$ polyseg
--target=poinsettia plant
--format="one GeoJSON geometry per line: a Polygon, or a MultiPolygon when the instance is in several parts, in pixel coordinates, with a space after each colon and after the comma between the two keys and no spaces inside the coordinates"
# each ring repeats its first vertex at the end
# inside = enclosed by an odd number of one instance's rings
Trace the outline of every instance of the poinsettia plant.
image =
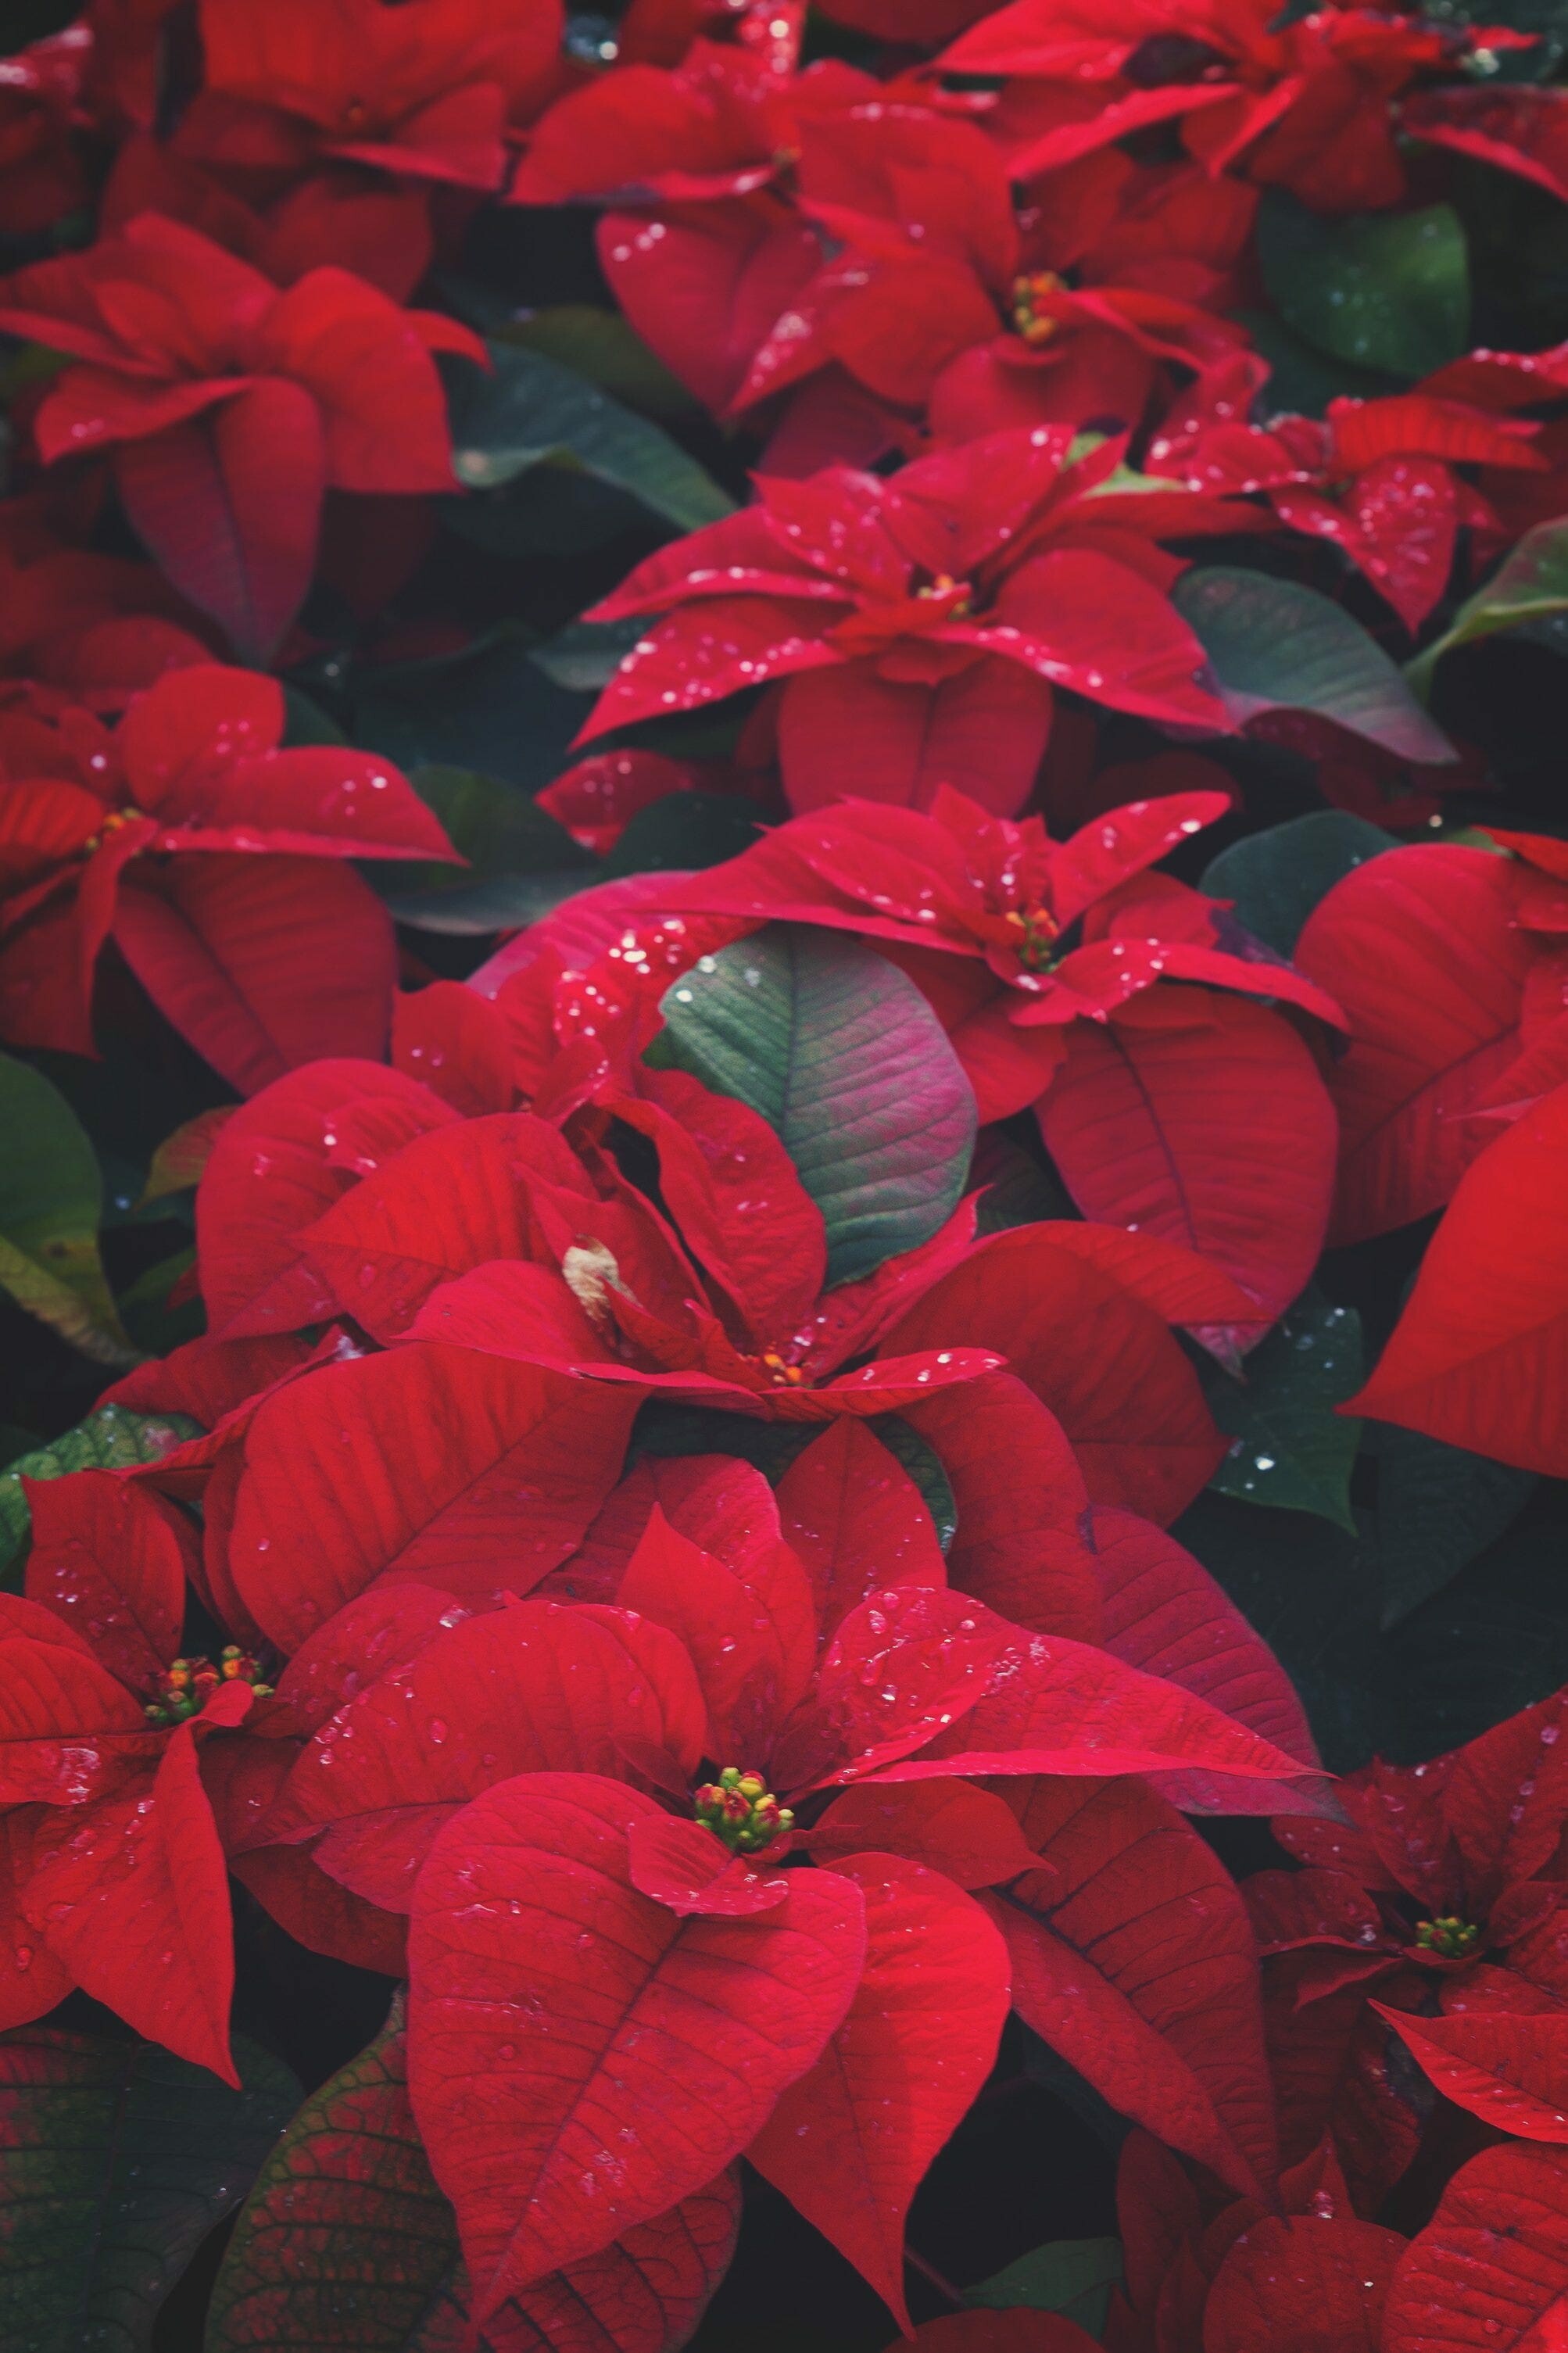
{"type": "Polygon", "coordinates": [[[16,0],[0,83],[0,2337],[7,2347],[397,2353],[1550,2353],[1568,2327],[1568,824],[1558,757],[1568,581],[1568,86],[1552,9],[1353,0],[16,0]]]}

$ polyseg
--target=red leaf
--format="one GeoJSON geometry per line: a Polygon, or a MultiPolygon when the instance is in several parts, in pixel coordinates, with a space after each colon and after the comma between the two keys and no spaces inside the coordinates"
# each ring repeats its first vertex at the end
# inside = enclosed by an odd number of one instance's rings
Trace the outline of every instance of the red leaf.
{"type": "Polygon", "coordinates": [[[1057,1416],[1074,1447],[1093,1500],[1126,1505],[1163,1523],[1174,1517],[1200,1491],[1225,1452],[1191,1366],[1158,1316],[1100,1270],[1056,1247],[1046,1229],[1026,1227],[991,1237],[939,1282],[883,1338],[884,1352],[963,1346],[993,1348],[1057,1416]]]}
{"type": "Polygon", "coordinates": [[[84,1820],[66,1815],[35,1841],[34,1873],[25,1898],[28,1916],[78,1986],[121,2015],[136,2031],[238,2085],[228,2048],[228,2020],[235,1967],[226,1869],[210,1805],[201,1785],[194,1725],[186,1724],[170,1735],[155,1774],[91,1809],[84,1820]]]}
{"type": "Polygon", "coordinates": [[[788,1899],[795,1880],[780,1872],[770,1877],[753,1869],[743,1856],[731,1853],[710,1831],[697,1823],[660,1814],[634,1822],[628,1835],[628,1872],[632,1885],[680,1917],[741,1918],[775,1910],[788,1899]]]}
{"type": "Polygon", "coordinates": [[[890,681],[863,664],[818,671],[789,681],[779,706],[779,752],[786,797],[795,815],[850,797],[926,809],[941,786],[956,788],[995,815],[1014,817],[1026,800],[1049,735],[1054,702],[1050,685],[1016,663],[991,655],[934,685],[890,681]]]}
{"type": "Polygon", "coordinates": [[[333,1055],[384,1058],[396,972],[392,923],[367,884],[346,865],[308,858],[192,853],[153,872],[143,860],[128,873],[118,902],[112,935],[126,961],[159,1008],[198,1051],[242,1093],[252,1093],[297,1065],[333,1055]]]}
{"type": "Polygon", "coordinates": [[[1492,1127],[1466,1116],[1517,1057],[1524,983],[1536,951],[1513,920],[1514,871],[1507,860],[1456,846],[1425,844],[1388,852],[1345,875],[1310,916],[1297,946],[1296,964],[1337,999],[1351,1024],[1351,1045],[1329,1082],[1342,1125],[1339,1187],[1329,1240],[1342,1245],[1387,1231],[1444,1205],[1468,1163],[1491,1141],[1492,1127]]]}
{"type": "Polygon", "coordinates": [[[469,1118],[511,1110],[516,1096],[511,1076],[511,1040],[506,1021],[490,1001],[459,982],[437,981],[413,993],[399,993],[394,1006],[391,1047],[393,1067],[424,1084],[463,1116],[469,1118]]]}
{"type": "Polygon", "coordinates": [[[788,2088],[749,2153],[752,2163],[860,2271],[907,2330],[910,2324],[902,2284],[905,2221],[911,2199],[931,2163],[963,2116],[990,2071],[1010,2002],[1007,1948],[976,1904],[934,1872],[880,1853],[844,1858],[838,1868],[865,1892],[867,1938],[866,1968],[848,2011],[812,2070],[788,2088]]]}
{"type": "Polygon", "coordinates": [[[0,1804],[80,1805],[122,1777],[130,1765],[156,1758],[163,1736],[148,1732],[142,1708],[121,1683],[91,1657],[85,1645],[53,1612],[31,1602],[0,1596],[0,1804]]]}
{"type": "Polygon", "coordinates": [[[1093,2353],[1095,2340],[1075,2322],[1059,2315],[1021,2309],[981,2310],[949,2315],[925,2323],[914,2331],[912,2342],[924,2353],[1093,2353]]]}
{"type": "Polygon", "coordinates": [[[1301,1810],[1316,1810],[1321,1778],[1179,1683],[1143,1673],[1098,1648],[1057,1638],[1025,1638],[1004,1627],[1016,1639],[996,1662],[990,1690],[912,1763],[889,1766],[879,1778],[901,1781],[938,1774],[1049,1774],[1077,1777],[1182,1771],[1184,1804],[1202,1811],[1284,1810],[1270,1803],[1269,1787],[1283,1780],[1301,1810]]]}
{"type": "Polygon", "coordinates": [[[577,1158],[555,1129],[522,1112],[459,1121],[416,1138],[339,1199],[300,1237],[301,1251],[334,1290],[339,1303],[372,1335],[384,1344],[403,1335],[435,1288],[490,1261],[531,1260],[530,1179],[537,1174],[550,1184],[586,1195],[588,1184],[577,1158]]]}
{"type": "Polygon", "coordinates": [[[1547,2013],[1515,2014],[1468,2007],[1461,1997],[1448,2016],[1414,2018],[1375,2003],[1372,2006],[1403,2041],[1426,2074],[1444,2095],[1501,2132],[1535,2142],[1568,2145],[1568,2015],[1547,2013]]]}
{"type": "Polygon", "coordinates": [[[759,1550],[751,1561],[729,1567],[672,1528],[656,1504],[616,1597],[620,1607],[639,1613],[679,1637],[695,1666],[706,1707],[704,1754],[726,1763],[747,1763],[769,1755],[775,1729],[809,1688],[816,1664],[817,1621],[808,1580],[794,1554],[783,1544],[759,1550]]]}
{"type": "Polygon", "coordinates": [[[1342,1410],[1371,1415],[1519,1466],[1553,1475],[1568,1474],[1568,1199],[1563,1180],[1568,1161],[1568,1086],[1559,1087],[1492,1144],[1465,1176],[1428,1249],[1403,1316],[1365,1387],[1342,1410]]]}
{"type": "Polygon", "coordinates": [[[416,1082],[376,1063],[330,1060],[313,1063],[272,1083],[233,1114],[216,1139],[196,1194],[198,1269],[211,1329],[235,1335],[293,1329],[331,1314],[331,1289],[304,1262],[297,1238],[348,1189],[356,1173],[338,1157],[347,1117],[380,1113],[384,1124],[396,1119],[405,1143],[451,1116],[441,1099],[416,1082]]]}
{"type": "Polygon", "coordinates": [[[1103,1645],[1121,1661],[1191,1690],[1291,1757],[1310,1765],[1318,1763],[1316,1746],[1296,1691],[1271,1651],[1207,1571],[1163,1531],[1128,1513],[1097,1506],[1092,1516],[1096,1559],[1104,1595],[1103,1645]]]}
{"type": "Polygon", "coordinates": [[[1089,1786],[1037,1782],[1020,1806],[1021,1827],[1052,1868],[1053,1876],[1018,1882],[1005,1895],[981,1898],[1008,1941],[1015,1967],[1014,2004],[1024,2020],[1122,2113],[1206,2167],[1245,2197],[1266,2192],[1275,2168],[1272,2097],[1264,2054],[1255,1946],[1242,1899],[1211,1850],[1174,1810],[1135,1780],[1089,1786]]]}
{"type": "Polygon", "coordinates": [[[1089,1498],[1075,1455],[1054,1415],[1011,1373],[998,1371],[959,1391],[931,1397],[910,1413],[910,1423],[936,1450],[952,1490],[959,1525],[946,1563],[950,1580],[1012,1622],[1036,1631],[1098,1641],[1101,1617],[1098,1572],[1085,1539],[1089,1498]]]}
{"type": "Polygon", "coordinates": [[[270,376],[257,382],[206,412],[115,448],[116,478],[127,516],[167,577],[196,606],[217,619],[242,657],[264,663],[294,617],[310,586],[327,473],[324,426],[315,399],[299,384],[270,376]]]}
{"type": "Polygon", "coordinates": [[[197,1551],[195,1525],[142,1483],[124,1482],[110,1472],[89,1470],[67,1478],[23,1482],[32,1515],[33,1539],[25,1574],[27,1597],[49,1609],[89,1641],[99,1661],[133,1690],[149,1690],[178,1651],[185,1608],[185,1582],[197,1551]]]}
{"type": "Polygon", "coordinates": [[[72,1990],[74,1980],[27,1921],[21,1899],[31,1874],[34,1828],[48,1818],[41,1809],[12,1808],[0,1814],[0,2032],[28,2023],[50,2010],[72,1990]]]}
{"type": "Polygon", "coordinates": [[[1204,2353],[1254,2353],[1264,2345],[1273,2353],[1380,2353],[1382,2316],[1395,2266],[1408,2242],[1398,2233],[1369,2222],[1336,2218],[1266,2215],[1249,2226],[1226,2257],[1209,2293],[1204,2321],[1204,2353]]]}
{"type": "Polygon", "coordinates": [[[864,1782],[844,1789],[804,1839],[814,1857],[827,1863],[868,1849],[892,1853],[939,1873],[966,1890],[994,1885],[1037,1867],[1037,1859],[1022,1838],[1015,1814],[1000,1798],[964,1780],[937,1778],[906,1785],[864,1782]]]}
{"type": "Polygon", "coordinates": [[[1382,2353],[1549,2353],[1561,2345],[1568,2324],[1568,2154],[1538,2147],[1504,2146],[1487,2149],[1460,2168],[1445,2189],[1433,2219],[1410,2244],[1397,2267],[1385,2310],[1382,2353]]]}
{"type": "Polygon", "coordinates": [[[977,1705],[1015,1631],[982,1606],[947,1590],[912,1586],[878,1590],[843,1620],[822,1663],[812,1702],[784,1732],[773,1757],[773,1770],[782,1786],[794,1789],[821,1777],[857,1778],[917,1750],[977,1705]]]}
{"type": "Polygon", "coordinates": [[[438,1831],[468,1799],[516,1775],[555,1769],[622,1778],[628,1749],[669,1753],[686,1775],[699,1763],[701,1718],[689,1669],[668,1636],[632,1651],[597,1610],[525,1601],[458,1623],[353,1696],[323,1725],[295,1764],[277,1810],[246,1843],[327,1831],[315,1853],[321,1868],[365,1900],[391,1912],[409,1909],[417,1873],[438,1831]]]}
{"type": "Polygon", "coordinates": [[[829,1425],[790,1465],[776,1488],[782,1532],[814,1581],[816,1620],[825,1640],[871,1591],[890,1584],[944,1587],[948,1577],[930,1512],[919,1490],[886,1446],[860,1423],[847,1416],[829,1425]]]}
{"type": "MultiPolygon", "coordinates": [[[[1333,1184],[1338,1127],[1332,1104],[1308,1048],[1283,1016],[1243,997],[1174,987],[1139,1000],[1137,1018],[1107,1024],[1075,1022],[1068,1034],[1065,1060],[1037,1109],[1042,1138],[1084,1217],[1183,1244],[1231,1273],[1269,1323],[1300,1294],[1321,1253],[1333,1184]]],[[[1218,1318],[1183,1315],[1182,1322],[1218,1322],[1218,1318]]]]}
{"type": "Polygon", "coordinates": [[[673,1071],[638,1072],[639,1095],[616,1094],[616,1115],[650,1137],[659,1154],[660,1195],[691,1253],[721,1286],[759,1338],[773,1339],[801,1324],[815,1305],[826,1280],[826,1238],[822,1212],[805,1191],[778,1135],[751,1106],[711,1092],[687,1072],[673,1071]]]}
{"type": "Polygon", "coordinates": [[[827,1873],[795,1873],[787,1905],[748,1920],[683,1919],[637,1892],[628,1876],[629,1830],[660,1810],[636,1793],[585,1776],[526,1775],[479,1798],[443,1832],[418,1883],[410,1947],[410,2091],[437,2177],[456,2207],[481,2320],[510,2295],[557,2267],[584,2258],[706,2184],[754,2138],[785,2086],[810,2067],[848,2009],[865,1955],[864,1902],[858,1886],[827,1873]]]}
{"type": "Polygon", "coordinates": [[[616,1479],[637,1400],[636,1391],[578,1382],[530,1366],[428,1343],[323,1367],[279,1392],[260,1409],[250,1430],[230,1549],[230,1568],[247,1607],[273,1641],[290,1651],[341,1606],[388,1571],[476,1599],[534,1584],[574,1549],[616,1479]]]}

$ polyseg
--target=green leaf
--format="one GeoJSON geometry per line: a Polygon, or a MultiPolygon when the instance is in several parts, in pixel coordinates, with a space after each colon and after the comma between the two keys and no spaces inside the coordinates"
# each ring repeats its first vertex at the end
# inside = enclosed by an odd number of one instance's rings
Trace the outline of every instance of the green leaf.
{"type": "Polygon", "coordinates": [[[370,871],[370,878],[398,921],[418,929],[452,935],[479,935],[534,922],[597,878],[591,860],[568,831],[519,786],[477,770],[431,763],[412,769],[409,781],[440,819],[456,849],[469,861],[466,869],[430,863],[389,862],[370,871]]]}
{"type": "Polygon", "coordinates": [[[102,1181],[90,1141],[68,1103],[47,1078],[23,1062],[0,1054],[0,1285],[21,1305],[95,1363],[122,1368],[138,1359],[119,1321],[100,1260],[97,1235],[102,1209],[102,1181]]]}
{"type": "Polygon", "coordinates": [[[1186,573],[1173,593],[1174,605],[1204,645],[1230,712],[1239,723],[1263,711],[1279,707],[1313,711],[1407,760],[1426,764],[1448,763],[1457,757],[1451,744],[1421,707],[1396,665],[1352,616],[1330,598],[1303,585],[1236,566],[1212,566],[1186,573]]]}
{"type": "Polygon", "coordinates": [[[574,692],[597,692],[607,684],[647,628],[645,617],[634,616],[624,620],[605,623],[574,621],[532,649],[530,658],[553,684],[574,692]]]}
{"type": "Polygon", "coordinates": [[[1287,324],[1316,349],[1359,368],[1377,369],[1407,380],[1426,375],[1464,353],[1469,341],[1470,295],[1468,249],[1462,223],[1451,206],[1438,205],[1412,212],[1331,215],[1315,213],[1281,189],[1266,190],[1258,222],[1258,252],[1267,291],[1287,324]]]}
{"type": "Polygon", "coordinates": [[[0,1475],[0,1585],[6,1584],[30,1537],[30,1514],[21,1481],[52,1479],[86,1468],[120,1469],[161,1459],[184,1440],[198,1434],[198,1425],[182,1414],[150,1416],[110,1404],[98,1408],[76,1427],[60,1437],[13,1460],[0,1475]]]}
{"type": "Polygon", "coordinates": [[[1459,607],[1446,632],[1407,666],[1406,676],[1424,693],[1441,658],[1454,649],[1502,631],[1538,627],[1568,611],[1568,521],[1552,521],[1536,525],[1521,538],[1489,580],[1459,607]]]}
{"type": "Polygon", "coordinates": [[[1237,917],[1248,931],[1281,955],[1291,957],[1305,921],[1330,889],[1353,869],[1398,844],[1394,836],[1349,812],[1330,809],[1311,812],[1242,839],[1220,852],[1208,865],[1200,881],[1203,892],[1232,902],[1237,917]]]}
{"type": "Polygon", "coordinates": [[[1382,1625],[1392,1628],[1438,1592],[1505,1533],[1529,1502],[1539,1483],[1536,1475],[1447,1444],[1420,1432],[1375,1422],[1367,1425],[1367,1442],[1377,1464],[1376,1552],[1383,1580],[1382,1625]]]}
{"type": "Polygon", "coordinates": [[[1239,1380],[1216,1371],[1205,1382],[1210,1409],[1232,1445],[1210,1483],[1218,1492],[1252,1504],[1315,1514],[1354,1534],[1348,1484],[1360,1438],[1361,1423],[1335,1413],[1334,1408],[1355,1392],[1363,1379],[1360,1319],[1352,1309],[1333,1306],[1309,1291],[1248,1357],[1239,1380]]]}
{"type": "Polygon", "coordinates": [[[977,1233],[983,1236],[1038,1221],[1075,1218],[1079,1212],[1054,1170],[1045,1167],[1012,1136],[992,1133],[971,1175],[971,1185],[984,1187],[977,1210],[977,1233]]]}
{"type": "Polygon", "coordinates": [[[958,1521],[956,1503],[947,1473],[937,1453],[921,1436],[898,1415],[889,1414],[868,1418],[867,1426],[891,1452],[921,1493],[932,1519],[941,1550],[946,1555],[956,1535],[958,1521]]]}
{"type": "Polygon", "coordinates": [[[752,805],[732,796],[694,792],[673,794],[637,812],[605,859],[597,879],[607,881],[639,872],[707,869],[738,855],[757,839],[761,828],[752,805]]]}
{"type": "Polygon", "coordinates": [[[384,871],[395,876],[398,892],[462,891],[479,881],[587,868],[591,861],[565,828],[517,786],[479,771],[446,764],[427,764],[414,768],[409,779],[418,796],[441,821],[454,848],[468,861],[465,869],[435,862],[389,862],[384,871]]]}
{"type": "Polygon", "coordinates": [[[169,1293],[174,1282],[190,1271],[195,1261],[195,1246],[184,1248],[146,1270],[119,1297],[121,1316],[137,1345],[150,1355],[166,1356],[175,1347],[202,1335],[205,1327],[205,1309],[199,1296],[184,1298],[178,1305],[170,1306],[169,1293]]]}
{"type": "Polygon", "coordinates": [[[473,492],[493,492],[544,463],[566,464],[637,500],[644,508],[684,532],[731,512],[733,502],[705,470],[663,431],[586,379],[540,352],[492,340],[493,374],[468,368],[454,375],[451,400],[454,466],[458,480],[473,492]]]}
{"type": "Polygon", "coordinates": [[[654,1044],[658,1060],[689,1070],[714,1091],[746,1102],[773,1126],[827,1227],[829,1283],[857,1279],[930,1238],[958,1205],[976,1133],[974,1098],[952,1049],[924,997],[898,968],[853,938],[795,926],[775,925],[707,957],[670,987],[661,1004],[667,1028],[654,1044]]]}
{"type": "Polygon", "coordinates": [[[407,772],[430,764],[475,770],[532,793],[551,781],[570,763],[572,743],[592,707],[591,694],[568,691],[545,675],[519,635],[507,632],[456,655],[381,669],[356,681],[350,723],[353,743],[382,753],[407,772]]]}
{"type": "Polygon", "coordinates": [[[765,1422],[712,1409],[653,1401],[642,1408],[635,1426],[631,1451],[662,1457],[712,1453],[730,1455],[751,1463],[774,1487],[795,1459],[820,1431],[820,1426],[800,1423],[765,1422]]]}
{"type": "Polygon", "coordinates": [[[433,2315],[457,2304],[446,2292],[459,2270],[455,2219],[429,2168],[407,2101],[400,2001],[385,2031],[306,2102],[262,2168],[239,2219],[214,2291],[205,2353],[319,2353],[326,2346],[353,2346],[362,2353],[416,2353],[433,2315]]]}
{"type": "Polygon", "coordinates": [[[702,413],[695,397],[662,363],[619,312],[587,304],[571,303],[547,307],[496,329],[497,341],[526,348],[575,372],[634,409],[659,418],[685,418],[702,413]]]}
{"type": "Polygon", "coordinates": [[[1381,397],[1402,389],[1399,378],[1374,370],[1359,368],[1325,356],[1291,332],[1274,311],[1243,311],[1231,314],[1247,332],[1255,346],[1269,363],[1270,375],[1264,397],[1265,408],[1321,418],[1331,400],[1340,396],[1381,397]]]}
{"type": "Polygon", "coordinates": [[[235,2038],[235,2057],[246,2087],[236,2093],[208,2072],[153,2046],[32,2025],[0,2038],[0,2147],[6,2195],[0,2211],[0,2340],[9,2353],[147,2353],[158,2309],[211,2228],[236,2204],[300,2095],[290,2070],[258,2047],[235,2038]]]}
{"type": "Polygon", "coordinates": [[[1106,2323],[1111,2290],[1121,2283],[1123,2272],[1121,2241],[1113,2237],[1048,2242],[1020,2258],[963,2294],[967,2306],[992,2309],[1021,2308],[1060,2314],[1098,2338],[1106,2323]]]}
{"type": "Polygon", "coordinates": [[[284,744],[287,748],[315,746],[342,746],[350,741],[339,726],[313,698],[297,686],[284,681],[282,687],[286,709],[284,744]]]}

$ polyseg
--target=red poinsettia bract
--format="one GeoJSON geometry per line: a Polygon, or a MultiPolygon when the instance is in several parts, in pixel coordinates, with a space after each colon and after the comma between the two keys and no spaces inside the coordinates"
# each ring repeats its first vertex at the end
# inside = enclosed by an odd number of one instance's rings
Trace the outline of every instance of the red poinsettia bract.
{"type": "Polygon", "coordinates": [[[0,1030],[16,1044],[92,1052],[92,979],[101,950],[111,939],[156,1003],[228,1081],[247,1092],[324,1050],[384,1051],[396,967],[390,920],[348,860],[454,857],[444,831],[398,772],[375,755],[333,745],[279,749],[287,714],[280,687],[255,672],[204,663],[173,670],[132,702],[115,730],[58,696],[16,701],[0,722],[0,1030]],[[318,944],[332,939],[333,966],[323,969],[318,944]]]}
{"type": "Polygon", "coordinates": [[[374,493],[445,491],[452,487],[448,427],[433,348],[484,357],[478,340],[445,315],[401,309],[342,269],[313,269],[285,290],[195,230],[149,213],[81,253],[37,263],[0,283],[0,325],[69,356],[36,413],[34,434],[45,462],[108,448],[130,522],[174,583],[221,623],[238,650],[265,659],[295,616],[310,585],[326,489],[374,493]]]}

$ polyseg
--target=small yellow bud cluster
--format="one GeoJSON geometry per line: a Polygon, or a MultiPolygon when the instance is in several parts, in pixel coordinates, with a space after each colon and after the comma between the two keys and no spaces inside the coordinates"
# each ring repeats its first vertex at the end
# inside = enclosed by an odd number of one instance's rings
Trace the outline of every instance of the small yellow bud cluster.
{"type": "Polygon", "coordinates": [[[744,1855],[758,1852],[794,1827],[794,1811],[781,1807],[760,1774],[728,1766],[716,1782],[700,1785],[693,1799],[696,1819],[712,1831],[731,1851],[744,1855]]]}
{"type": "Polygon", "coordinates": [[[262,1670],[258,1660],[234,1644],[225,1647],[216,1664],[203,1655],[175,1659],[164,1673],[158,1699],[146,1704],[145,1715],[153,1725],[173,1726],[199,1715],[214,1693],[226,1682],[245,1682],[260,1697],[269,1696],[273,1687],[261,1679],[262,1670]]]}

